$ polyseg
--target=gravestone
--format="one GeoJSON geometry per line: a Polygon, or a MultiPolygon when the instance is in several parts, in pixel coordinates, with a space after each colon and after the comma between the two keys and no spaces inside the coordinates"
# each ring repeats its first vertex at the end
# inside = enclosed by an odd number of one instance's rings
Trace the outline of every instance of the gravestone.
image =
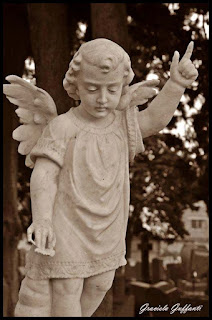
{"type": "Polygon", "coordinates": [[[155,283],[159,281],[166,280],[167,278],[165,270],[163,264],[163,259],[161,258],[154,258],[152,261],[152,282],[155,283]]]}
{"type": "Polygon", "coordinates": [[[135,299],[134,314],[135,317],[142,317],[149,316],[149,312],[146,312],[146,311],[140,315],[139,313],[140,307],[144,304],[148,302],[147,293],[151,285],[148,283],[143,282],[139,281],[135,281],[131,282],[132,291],[134,295],[135,299]]]}

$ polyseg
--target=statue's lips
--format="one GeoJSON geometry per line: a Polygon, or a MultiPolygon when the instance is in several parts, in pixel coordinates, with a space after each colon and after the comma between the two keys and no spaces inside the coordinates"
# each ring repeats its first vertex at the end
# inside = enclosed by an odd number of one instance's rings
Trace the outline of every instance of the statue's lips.
{"type": "Polygon", "coordinates": [[[107,107],[96,107],[95,109],[98,111],[103,112],[101,111],[106,111],[107,109],[107,107]]]}

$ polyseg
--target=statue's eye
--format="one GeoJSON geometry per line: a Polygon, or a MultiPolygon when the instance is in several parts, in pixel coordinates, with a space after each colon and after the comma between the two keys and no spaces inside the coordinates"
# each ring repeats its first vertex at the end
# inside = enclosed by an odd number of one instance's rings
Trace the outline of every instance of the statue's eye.
{"type": "Polygon", "coordinates": [[[97,90],[97,87],[94,86],[89,86],[87,89],[89,90],[87,91],[94,92],[97,90]]]}
{"type": "Polygon", "coordinates": [[[107,89],[111,92],[116,92],[118,89],[118,87],[110,87],[107,89]]]}

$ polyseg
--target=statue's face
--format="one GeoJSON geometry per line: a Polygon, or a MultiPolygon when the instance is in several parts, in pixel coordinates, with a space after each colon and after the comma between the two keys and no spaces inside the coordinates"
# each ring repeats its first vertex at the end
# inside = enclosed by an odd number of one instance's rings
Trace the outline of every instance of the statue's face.
{"type": "Polygon", "coordinates": [[[100,68],[86,63],[87,62],[82,61],[80,70],[77,79],[79,96],[81,101],[81,107],[91,115],[96,118],[103,118],[105,117],[118,106],[120,99],[122,91],[124,72],[124,67],[122,63],[114,70],[112,70],[107,73],[103,73],[100,68]]]}

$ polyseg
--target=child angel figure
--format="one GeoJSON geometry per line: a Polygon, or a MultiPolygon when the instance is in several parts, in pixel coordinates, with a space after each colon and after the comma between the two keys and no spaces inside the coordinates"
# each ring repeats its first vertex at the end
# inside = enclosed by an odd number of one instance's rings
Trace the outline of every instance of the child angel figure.
{"type": "Polygon", "coordinates": [[[15,311],[15,317],[90,317],[95,311],[112,285],[116,268],[126,265],[125,252],[125,239],[129,210],[129,164],[137,154],[144,151],[143,138],[156,134],[169,123],[184,91],[199,75],[190,59],[193,51],[193,42],[190,42],[184,55],[179,62],[179,52],[174,53],[170,71],[170,78],[159,93],[144,111],[139,112],[136,107],[155,95],[154,87],[158,85],[158,80],[146,81],[129,86],[134,76],[128,54],[117,44],[109,40],[99,38],[82,45],[71,61],[63,82],[64,87],[70,97],[80,101],[79,107],[72,108],[66,113],[58,116],[53,99],[43,90],[13,75],[6,78],[11,84],[4,85],[4,92],[10,101],[19,107],[16,111],[22,123],[13,133],[14,139],[20,141],[19,152],[26,155],[26,165],[33,168],[30,184],[32,211],[32,223],[27,231],[28,241],[33,243],[27,257],[25,278],[22,282],[15,311]]]}

